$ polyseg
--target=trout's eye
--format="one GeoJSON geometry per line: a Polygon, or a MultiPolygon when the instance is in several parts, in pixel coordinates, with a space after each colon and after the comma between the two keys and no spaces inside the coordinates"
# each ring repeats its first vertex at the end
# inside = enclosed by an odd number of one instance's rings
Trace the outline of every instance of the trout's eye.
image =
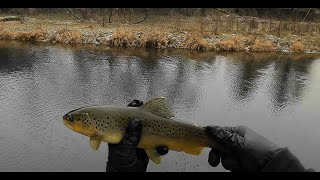
{"type": "Polygon", "coordinates": [[[70,115],[67,115],[66,119],[71,122],[73,121],[73,117],[72,114],[68,114],[70,115]]]}

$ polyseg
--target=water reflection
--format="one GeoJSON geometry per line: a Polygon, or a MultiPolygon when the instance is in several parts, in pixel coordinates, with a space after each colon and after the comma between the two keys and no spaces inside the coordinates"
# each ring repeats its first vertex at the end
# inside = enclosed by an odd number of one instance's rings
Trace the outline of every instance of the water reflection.
{"type": "Polygon", "coordinates": [[[242,102],[247,101],[249,97],[251,100],[255,91],[259,91],[258,82],[259,78],[263,78],[264,72],[269,66],[272,61],[273,60],[268,58],[270,57],[267,57],[263,59],[257,59],[254,55],[250,54],[241,54],[243,55],[237,57],[236,59],[231,59],[234,61],[231,61],[233,67],[227,66],[228,70],[233,72],[232,73],[230,83],[230,89],[229,91],[232,97],[236,100],[242,102]]]}
{"type": "MultiPolygon", "coordinates": [[[[317,60],[315,55],[282,55],[278,61],[279,54],[221,53],[208,52],[157,50],[153,49],[119,48],[111,49],[92,47],[78,47],[70,48],[59,46],[40,45],[0,41],[0,109],[2,116],[0,123],[0,171],[104,171],[106,162],[100,159],[105,156],[106,148],[96,153],[91,152],[87,139],[66,129],[61,122],[62,115],[66,112],[80,106],[98,104],[108,104],[125,105],[134,98],[144,100],[159,96],[165,96],[172,105],[177,117],[197,123],[209,125],[217,122],[207,121],[208,117],[217,117],[222,118],[239,117],[239,121],[244,120],[251,107],[270,114],[280,113],[285,109],[299,108],[299,104],[303,101],[306,93],[314,91],[308,86],[312,79],[314,84],[317,77],[312,77],[311,69],[317,60]],[[227,112],[232,107],[238,111],[227,112]],[[271,108],[264,102],[271,101],[271,108]],[[231,102],[226,108],[226,102],[231,102]],[[15,149],[24,149],[19,152],[15,149]],[[204,108],[210,109],[203,112],[204,108]],[[203,107],[206,103],[209,107],[203,107]]],[[[163,165],[150,165],[150,171],[215,171],[206,162],[206,154],[200,157],[190,156],[177,153],[171,153],[165,157],[163,165]]],[[[284,135],[284,141],[294,143],[284,135]]],[[[312,160],[311,154],[302,158],[312,160]]],[[[266,124],[267,119],[261,119],[261,124],[266,124]]],[[[259,112],[249,112],[259,117],[259,112]]],[[[284,114],[283,119],[293,119],[284,114]]],[[[312,153],[316,154],[317,150],[312,148],[312,153]]],[[[277,126],[288,125],[280,122],[277,126]]],[[[303,112],[296,112],[303,116],[303,112]]]]}
{"type": "Polygon", "coordinates": [[[293,61],[290,59],[282,59],[275,62],[274,72],[272,84],[270,88],[271,94],[271,99],[276,109],[281,109],[285,107],[289,103],[297,103],[301,100],[307,85],[310,78],[309,71],[314,59],[306,58],[304,60],[298,61],[293,61]]]}
{"type": "Polygon", "coordinates": [[[263,84],[267,84],[267,90],[272,102],[272,106],[273,111],[278,111],[285,107],[289,103],[298,103],[303,98],[304,90],[307,89],[310,77],[309,71],[316,57],[308,56],[305,57],[288,55],[286,56],[274,54],[272,56],[264,54],[251,54],[245,53],[230,57],[231,61],[226,64],[228,64],[226,68],[228,72],[228,76],[226,76],[226,80],[229,81],[229,93],[233,100],[243,103],[254,100],[255,94],[263,90],[263,84]],[[268,78],[272,78],[269,81],[268,78]]]}

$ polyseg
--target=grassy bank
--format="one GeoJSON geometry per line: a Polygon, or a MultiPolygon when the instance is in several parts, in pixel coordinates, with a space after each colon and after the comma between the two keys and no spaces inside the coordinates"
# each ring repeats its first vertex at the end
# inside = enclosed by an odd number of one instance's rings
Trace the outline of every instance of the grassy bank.
{"type": "MultiPolygon", "coordinates": [[[[22,22],[16,21],[0,22],[0,39],[8,39],[26,41],[71,44],[90,44],[106,46],[125,47],[150,47],[164,49],[190,49],[210,51],[242,51],[265,52],[285,52],[316,53],[320,53],[320,24],[316,23],[299,23],[295,22],[270,20],[251,17],[244,17],[216,12],[204,16],[200,16],[190,17],[178,15],[157,15],[149,16],[144,22],[137,24],[129,24],[115,18],[113,23],[107,23],[103,26],[98,22],[80,21],[67,14],[52,14],[28,16],[28,20],[22,22]]],[[[10,14],[1,14],[0,16],[7,16],[10,14]]]]}

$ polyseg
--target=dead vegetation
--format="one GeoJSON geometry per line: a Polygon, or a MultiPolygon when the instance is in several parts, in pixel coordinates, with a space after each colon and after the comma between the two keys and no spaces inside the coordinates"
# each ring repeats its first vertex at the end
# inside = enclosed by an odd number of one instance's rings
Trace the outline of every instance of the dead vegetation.
{"type": "Polygon", "coordinates": [[[38,42],[42,42],[48,39],[48,32],[45,30],[41,28],[38,28],[33,31],[29,32],[18,32],[14,31],[2,30],[0,32],[0,39],[5,39],[18,40],[29,41],[38,42]]]}
{"type": "Polygon", "coordinates": [[[226,40],[222,40],[221,42],[216,43],[215,48],[216,50],[221,51],[245,51],[245,42],[244,40],[245,38],[241,36],[236,36],[226,40]]]}
{"type": "Polygon", "coordinates": [[[300,53],[305,51],[305,46],[301,43],[302,42],[296,41],[292,43],[290,49],[294,52],[300,52],[300,53]]]}
{"type": "MultiPolygon", "coordinates": [[[[169,15],[149,15],[147,19],[142,23],[136,24],[117,21],[116,16],[114,16],[110,24],[106,19],[103,26],[97,22],[93,21],[87,22],[76,20],[71,16],[67,20],[66,15],[59,17],[61,15],[48,15],[42,14],[41,18],[37,19],[29,20],[22,24],[17,22],[0,22],[0,39],[8,39],[29,41],[58,43],[69,44],[91,44],[112,46],[119,47],[147,47],[163,49],[168,48],[176,48],[202,50],[223,51],[254,51],[258,52],[265,51],[280,51],[285,50],[291,52],[306,52],[311,49],[320,52],[319,34],[320,30],[320,25],[316,22],[310,22],[288,21],[272,19],[260,19],[256,17],[243,16],[239,16],[235,14],[229,14],[208,10],[205,15],[198,14],[194,15],[196,11],[188,10],[187,15],[183,15],[184,10],[177,10],[183,12],[181,13],[176,12],[169,15]]],[[[92,13],[95,12],[92,8],[92,13]]]]}
{"type": "Polygon", "coordinates": [[[193,33],[187,35],[186,38],[185,43],[184,41],[183,47],[187,49],[203,50],[207,50],[211,49],[211,45],[208,42],[208,41],[202,38],[201,34],[195,32],[191,32],[193,33]]]}
{"type": "Polygon", "coordinates": [[[65,28],[58,31],[54,34],[53,35],[51,39],[51,43],[52,42],[56,43],[55,42],[67,44],[81,44],[83,40],[83,35],[77,31],[76,30],[72,30],[65,28]]]}
{"type": "Polygon", "coordinates": [[[119,28],[113,33],[112,38],[110,42],[111,47],[112,46],[119,47],[133,46],[136,41],[136,39],[133,33],[133,32],[130,31],[125,29],[121,29],[119,28]]]}
{"type": "Polygon", "coordinates": [[[256,39],[251,47],[251,51],[261,52],[276,51],[277,49],[276,45],[272,42],[267,40],[262,40],[256,39]]]}

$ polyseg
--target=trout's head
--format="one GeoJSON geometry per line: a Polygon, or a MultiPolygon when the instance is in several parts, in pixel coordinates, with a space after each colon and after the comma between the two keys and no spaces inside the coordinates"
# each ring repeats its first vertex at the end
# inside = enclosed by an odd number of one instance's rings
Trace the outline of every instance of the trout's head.
{"type": "Polygon", "coordinates": [[[88,136],[90,136],[92,131],[93,131],[93,127],[91,123],[91,119],[87,109],[84,107],[82,108],[76,109],[72,111],[69,112],[63,116],[63,122],[65,126],[74,131],[85,135],[88,136]]]}

